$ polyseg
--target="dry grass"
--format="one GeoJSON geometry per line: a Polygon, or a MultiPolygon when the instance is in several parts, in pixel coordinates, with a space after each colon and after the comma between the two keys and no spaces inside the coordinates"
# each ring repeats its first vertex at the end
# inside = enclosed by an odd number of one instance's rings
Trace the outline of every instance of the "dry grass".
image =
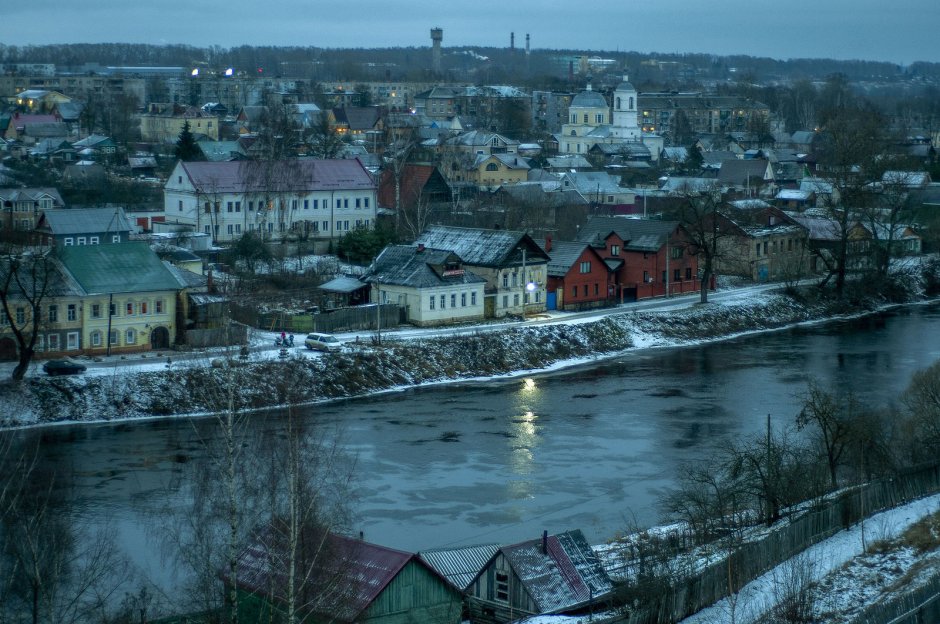
{"type": "Polygon", "coordinates": [[[922,519],[907,529],[902,535],[900,539],[902,543],[913,548],[919,554],[921,554],[932,551],[940,547],[940,511],[939,511],[922,519]]]}

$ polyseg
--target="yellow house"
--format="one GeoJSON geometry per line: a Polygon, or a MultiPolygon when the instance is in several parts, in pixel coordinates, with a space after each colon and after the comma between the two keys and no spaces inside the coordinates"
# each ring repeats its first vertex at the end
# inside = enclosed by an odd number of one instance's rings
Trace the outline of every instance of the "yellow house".
{"type": "Polygon", "coordinates": [[[157,143],[175,143],[187,122],[189,123],[190,130],[198,139],[200,135],[212,140],[217,141],[219,137],[219,119],[214,115],[204,112],[201,108],[173,106],[162,108],[158,105],[151,105],[149,112],[140,116],[141,137],[143,141],[157,143]]]}
{"type": "Polygon", "coordinates": [[[87,354],[142,351],[169,348],[176,338],[177,294],[184,286],[145,243],[132,242],[107,245],[62,247],[56,249],[60,261],[84,292],[81,309],[81,350],[87,354]]]}
{"type": "Polygon", "coordinates": [[[479,155],[469,170],[467,176],[468,180],[475,183],[479,188],[493,190],[499,186],[514,184],[526,181],[530,167],[526,159],[514,153],[501,153],[488,155],[479,155]]]}

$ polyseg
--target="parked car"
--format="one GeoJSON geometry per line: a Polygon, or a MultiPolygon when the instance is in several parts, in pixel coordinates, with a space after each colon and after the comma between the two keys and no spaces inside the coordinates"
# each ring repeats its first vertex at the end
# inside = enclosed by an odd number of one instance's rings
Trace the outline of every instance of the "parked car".
{"type": "Polygon", "coordinates": [[[306,336],[304,343],[308,349],[324,351],[340,351],[342,343],[334,336],[330,334],[318,333],[311,333],[306,336]]]}
{"type": "Polygon", "coordinates": [[[43,365],[43,369],[49,376],[81,374],[87,370],[85,365],[67,358],[61,359],[54,359],[46,361],[43,365]]]}

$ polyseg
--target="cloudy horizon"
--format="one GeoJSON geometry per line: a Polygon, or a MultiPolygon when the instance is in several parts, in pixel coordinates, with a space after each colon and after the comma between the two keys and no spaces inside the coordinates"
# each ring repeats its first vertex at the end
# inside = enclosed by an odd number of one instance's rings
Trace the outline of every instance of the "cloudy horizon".
{"type": "Polygon", "coordinates": [[[625,3],[615,0],[596,0],[585,7],[521,0],[512,3],[480,2],[471,6],[451,7],[432,0],[413,0],[406,6],[373,0],[359,0],[349,5],[349,11],[297,0],[271,0],[265,3],[166,0],[158,5],[107,0],[77,5],[55,0],[51,3],[13,5],[4,9],[4,33],[0,43],[19,46],[58,43],[89,43],[108,42],[235,47],[240,45],[313,46],[326,48],[427,47],[430,27],[444,28],[443,46],[509,47],[510,32],[515,32],[516,47],[523,47],[528,32],[534,49],[572,49],[653,53],[699,53],[725,56],[739,54],[780,59],[811,58],[883,61],[906,65],[916,61],[940,62],[940,47],[936,41],[940,18],[936,0],[906,0],[902,10],[875,0],[793,0],[787,3],[759,0],[745,4],[725,1],[661,0],[654,4],[625,3]]]}

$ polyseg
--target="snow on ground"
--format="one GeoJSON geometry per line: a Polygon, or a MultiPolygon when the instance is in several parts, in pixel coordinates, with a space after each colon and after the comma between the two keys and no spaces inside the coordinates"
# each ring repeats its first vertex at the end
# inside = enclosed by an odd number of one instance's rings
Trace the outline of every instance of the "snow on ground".
{"type": "MultiPolygon", "coordinates": [[[[864,544],[896,538],[918,520],[940,509],[940,495],[935,495],[875,515],[864,522],[839,533],[781,564],[747,585],[732,599],[727,598],[683,620],[683,624],[755,623],[784,597],[788,590],[807,582],[820,582],[839,591],[826,592],[834,600],[831,604],[837,613],[843,613],[851,606],[859,607],[874,602],[879,596],[880,584],[863,585],[858,579],[845,581],[839,576],[826,577],[855,568],[843,566],[864,553],[864,544]]],[[[901,555],[894,555],[892,562],[895,567],[902,567],[901,555]]],[[[871,555],[866,555],[858,561],[864,567],[864,561],[873,562],[876,558],[871,555]]],[[[913,563],[916,559],[908,553],[907,560],[913,563]]]]}

